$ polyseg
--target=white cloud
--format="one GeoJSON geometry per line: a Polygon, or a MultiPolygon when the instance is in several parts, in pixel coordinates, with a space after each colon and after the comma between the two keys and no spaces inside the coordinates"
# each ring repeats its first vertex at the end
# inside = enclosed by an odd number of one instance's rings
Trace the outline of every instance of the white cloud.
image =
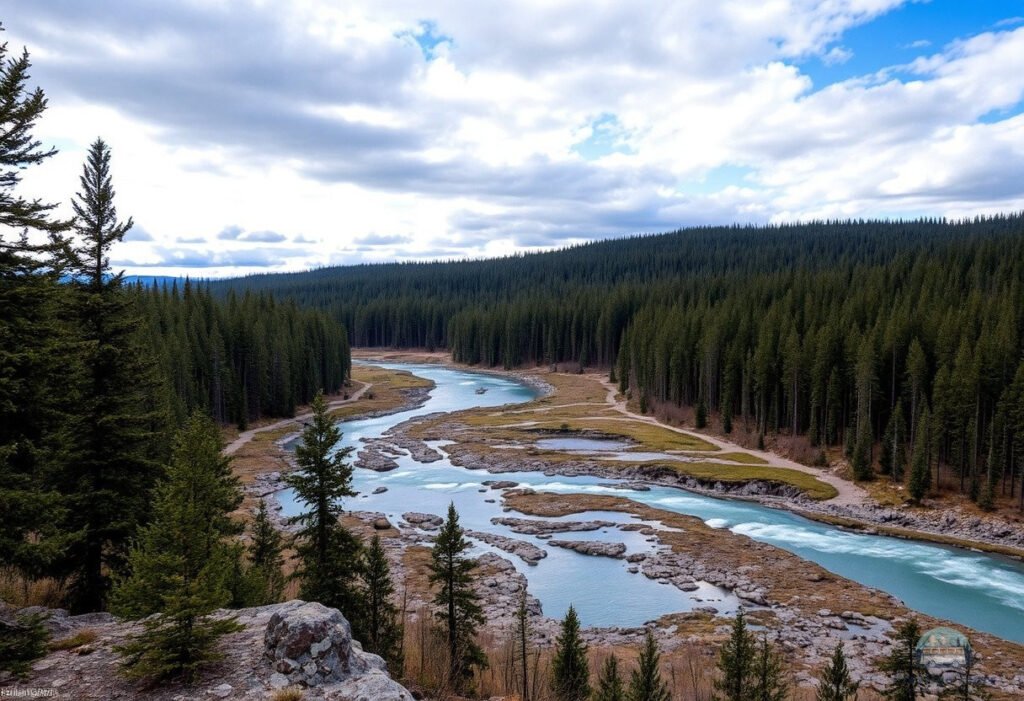
{"type": "Polygon", "coordinates": [[[656,3],[530,2],[507,4],[435,3],[426,18],[422,4],[404,0],[339,3],[311,0],[283,5],[244,0],[189,4],[110,0],[102,13],[74,0],[53,0],[11,7],[5,20],[12,46],[28,45],[36,64],[33,73],[51,100],[37,136],[60,147],[60,155],[25,178],[26,191],[69,199],[88,144],[100,134],[111,144],[119,211],[145,222],[150,241],[136,239],[114,260],[129,267],[210,274],[400,257],[477,256],[690,224],[909,213],[962,214],[1024,207],[1020,118],[1011,116],[1024,96],[1024,29],[1010,27],[970,37],[907,64],[829,86],[814,85],[800,67],[807,57],[834,64],[851,58],[841,43],[843,33],[905,3],[901,0],[739,0],[717,3],[688,0],[656,3]],[[742,170],[744,177],[708,193],[705,178],[725,165],[742,170]],[[580,143],[592,137],[607,140],[601,153],[581,155],[580,143]]]}

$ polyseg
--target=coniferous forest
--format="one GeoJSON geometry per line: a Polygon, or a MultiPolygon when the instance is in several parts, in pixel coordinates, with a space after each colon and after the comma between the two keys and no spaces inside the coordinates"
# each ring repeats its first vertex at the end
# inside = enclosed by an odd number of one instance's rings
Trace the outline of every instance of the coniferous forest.
{"type": "Polygon", "coordinates": [[[899,480],[912,469],[905,459],[916,440],[930,448],[920,478],[934,481],[936,470],[983,503],[995,494],[1024,496],[1024,369],[1021,331],[1024,320],[1024,216],[1013,215],[954,222],[927,220],[907,222],[846,221],[758,227],[702,228],[588,244],[554,252],[474,262],[419,263],[333,268],[287,275],[257,276],[214,284],[215,290],[264,290],[328,312],[348,329],[354,346],[448,348],[456,361],[506,367],[561,363],[603,368],[646,409],[661,402],[717,413],[726,429],[739,424],[754,432],[804,434],[814,446],[844,446],[859,478],[872,477],[871,466],[899,480]]]}

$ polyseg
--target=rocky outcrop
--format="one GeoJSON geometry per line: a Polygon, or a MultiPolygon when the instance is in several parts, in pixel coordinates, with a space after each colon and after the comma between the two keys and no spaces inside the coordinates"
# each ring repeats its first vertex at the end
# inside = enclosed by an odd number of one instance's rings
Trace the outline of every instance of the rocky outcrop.
{"type": "Polygon", "coordinates": [[[579,532],[594,531],[603,528],[616,527],[616,523],[603,520],[581,521],[558,521],[509,517],[498,517],[490,519],[493,524],[505,526],[516,533],[524,535],[538,535],[568,532],[579,532]]]}
{"type": "Polygon", "coordinates": [[[65,610],[49,610],[49,627],[55,640],[66,640],[90,630],[89,643],[53,652],[35,662],[24,680],[0,679],[1,696],[29,696],[29,689],[51,691],[55,697],[77,699],[144,699],[156,701],[181,701],[185,699],[224,699],[234,701],[269,698],[275,690],[292,686],[305,686],[304,698],[334,701],[412,701],[412,694],[389,676],[382,658],[364,651],[358,641],[352,639],[350,625],[340,612],[315,603],[293,601],[281,604],[215,613],[214,617],[234,617],[242,629],[223,637],[217,644],[223,659],[208,666],[190,688],[176,682],[154,687],[127,680],[120,673],[121,656],[115,650],[142,631],[141,623],[120,621],[106,613],[69,616],[65,610]]]}
{"type": "Polygon", "coordinates": [[[626,551],[626,545],[622,543],[599,541],[582,541],[550,540],[549,543],[553,546],[571,550],[584,555],[609,557],[619,559],[623,558],[626,551]]]}
{"type": "Polygon", "coordinates": [[[327,698],[345,699],[362,697],[379,701],[410,701],[411,694],[387,675],[384,661],[379,656],[363,651],[359,642],[352,639],[350,624],[339,611],[314,602],[293,601],[282,605],[271,616],[264,635],[265,655],[274,672],[270,680],[271,686],[280,688],[291,685],[321,688],[327,698]]]}
{"type": "Polygon", "coordinates": [[[493,546],[518,557],[528,564],[535,565],[542,559],[548,556],[546,551],[528,542],[496,534],[470,530],[465,533],[475,539],[493,546]]]}
{"type": "Polygon", "coordinates": [[[417,512],[405,512],[402,517],[406,523],[424,530],[438,530],[444,521],[442,517],[432,514],[428,514],[417,512]]]}

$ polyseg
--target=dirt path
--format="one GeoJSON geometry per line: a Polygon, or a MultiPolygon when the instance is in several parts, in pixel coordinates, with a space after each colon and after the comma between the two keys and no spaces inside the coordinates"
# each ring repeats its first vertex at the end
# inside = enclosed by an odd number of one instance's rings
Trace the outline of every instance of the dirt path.
{"type": "MultiPolygon", "coordinates": [[[[282,428],[294,423],[302,422],[312,417],[312,412],[307,412],[294,417],[281,420],[274,423],[247,430],[240,433],[237,438],[227,445],[221,452],[225,455],[232,455],[253,438],[256,434],[282,428]]],[[[347,398],[333,401],[326,406],[329,410],[357,400],[372,387],[372,383],[367,382],[347,398]]]]}
{"type": "MultiPolygon", "coordinates": [[[[658,426],[681,434],[698,438],[714,445],[721,450],[745,452],[767,461],[770,466],[787,468],[811,475],[836,489],[838,495],[825,502],[845,506],[860,506],[870,502],[869,496],[866,490],[830,471],[810,467],[769,452],[749,449],[711,435],[690,431],[662,423],[652,417],[638,414],[628,409],[625,399],[619,399],[617,388],[604,377],[595,377],[607,390],[607,404],[628,419],[658,426]]],[[[592,417],[593,419],[614,420],[607,417],[592,417]]],[[[708,453],[709,457],[714,454],[708,453]]]]}

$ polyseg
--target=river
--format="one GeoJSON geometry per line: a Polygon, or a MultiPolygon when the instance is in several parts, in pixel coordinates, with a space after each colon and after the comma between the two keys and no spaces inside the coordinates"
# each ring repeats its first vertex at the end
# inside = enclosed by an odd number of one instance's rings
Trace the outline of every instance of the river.
{"type": "MultiPolygon", "coordinates": [[[[667,487],[652,487],[649,492],[625,491],[608,486],[613,480],[594,477],[549,477],[537,472],[505,473],[497,476],[452,465],[447,458],[431,463],[419,463],[408,455],[398,458],[399,468],[383,473],[357,468],[353,485],[360,494],[345,505],[352,510],[381,511],[396,523],[404,512],[417,511],[443,515],[450,501],[455,503],[463,527],[527,540],[547,551],[548,556],[533,567],[503,552],[528,579],[530,592],[540,600],[546,615],[559,618],[572,603],[587,626],[636,626],[670,612],[710,606],[727,615],[740,603],[727,591],[708,585],[688,593],[629,572],[628,561],[579,554],[491,523],[501,512],[500,494],[481,485],[488,479],[510,480],[545,492],[615,494],[665,510],[695,516],[715,528],[725,528],[792,552],[839,575],[892,594],[913,609],[1019,642],[1024,642],[1024,565],[1011,559],[910,540],[849,532],[780,510],[748,502],[710,497],[667,487]],[[387,492],[372,494],[379,486],[387,486],[387,492]]],[[[384,367],[408,370],[437,384],[424,407],[387,416],[341,423],[344,446],[361,447],[361,438],[373,438],[406,419],[429,413],[529,401],[537,395],[533,389],[505,377],[427,365],[375,363],[384,367]]],[[[570,540],[597,538],[626,544],[627,554],[655,547],[640,533],[609,527],[596,531],[555,535],[570,540]]],[[[572,520],[637,521],[621,514],[588,512],[571,516],[572,520]]],[[[277,495],[285,515],[294,515],[298,509],[288,489],[277,495]]],[[[478,543],[477,552],[493,551],[492,547],[478,543]]],[[[443,452],[443,443],[433,444],[443,452]]]]}

